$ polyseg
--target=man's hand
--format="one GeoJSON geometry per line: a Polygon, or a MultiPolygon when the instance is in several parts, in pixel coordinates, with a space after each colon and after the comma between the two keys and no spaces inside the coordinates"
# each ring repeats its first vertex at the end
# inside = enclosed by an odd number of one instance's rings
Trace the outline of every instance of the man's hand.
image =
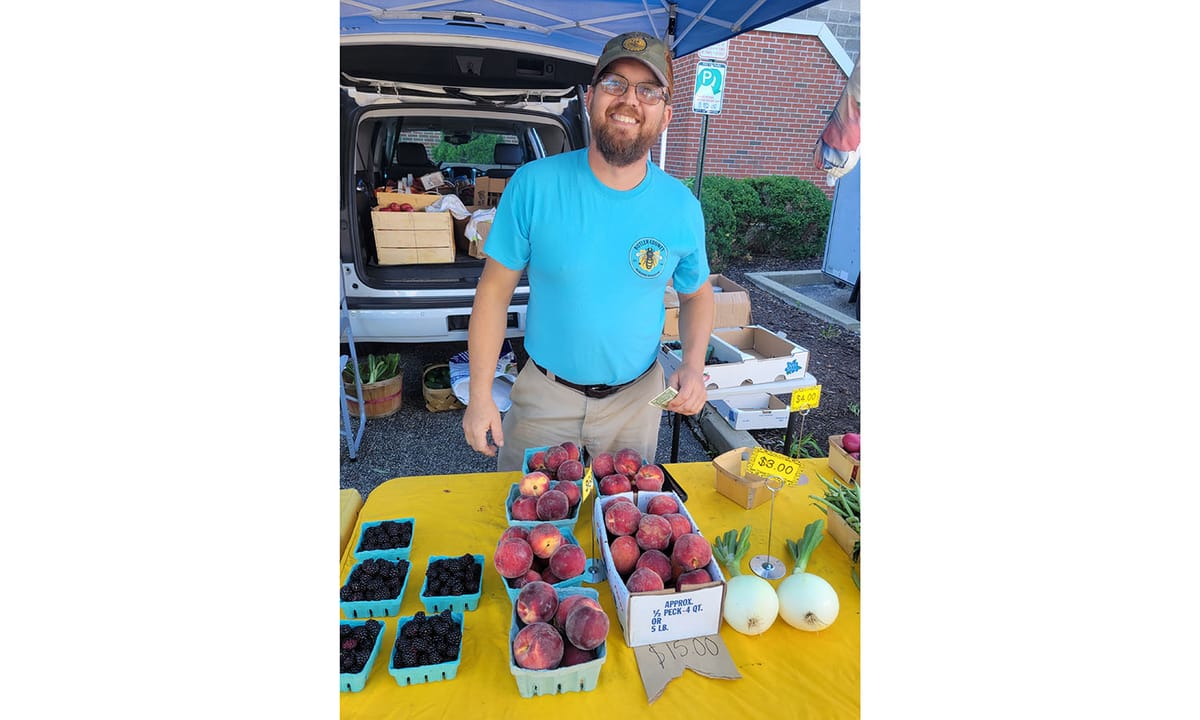
{"type": "Polygon", "coordinates": [[[700,412],[707,400],[707,390],[704,383],[702,372],[693,369],[685,365],[681,365],[668,379],[668,385],[678,390],[679,394],[666,406],[666,410],[685,415],[695,415],[700,412]]]}
{"type": "Polygon", "coordinates": [[[463,427],[466,440],[473,449],[489,457],[497,456],[498,446],[503,446],[504,442],[500,412],[493,399],[489,395],[485,397],[472,398],[464,412],[463,427]],[[488,435],[490,430],[493,442],[489,442],[488,435]]]}

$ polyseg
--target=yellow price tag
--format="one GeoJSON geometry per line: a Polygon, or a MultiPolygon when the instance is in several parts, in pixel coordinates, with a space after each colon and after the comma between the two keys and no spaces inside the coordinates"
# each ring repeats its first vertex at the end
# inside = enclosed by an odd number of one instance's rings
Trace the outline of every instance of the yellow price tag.
{"type": "Polygon", "coordinates": [[[774,476],[779,478],[783,484],[792,486],[809,482],[808,478],[801,474],[799,460],[759,447],[752,450],[746,466],[746,471],[764,477],[774,476]]]}
{"type": "Polygon", "coordinates": [[[818,407],[820,399],[821,385],[818,384],[813,386],[798,388],[792,392],[790,406],[790,411],[794,412],[818,407]]]}
{"type": "Polygon", "coordinates": [[[592,491],[593,483],[593,475],[589,467],[589,469],[582,480],[582,485],[581,502],[589,497],[592,491]]]}

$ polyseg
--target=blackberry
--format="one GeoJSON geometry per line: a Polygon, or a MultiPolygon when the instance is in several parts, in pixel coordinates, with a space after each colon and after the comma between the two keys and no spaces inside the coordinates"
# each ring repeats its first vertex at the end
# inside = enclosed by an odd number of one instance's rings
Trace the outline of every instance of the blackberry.
{"type": "Polygon", "coordinates": [[[372,651],[377,637],[382,630],[382,624],[375,620],[370,620],[360,626],[342,623],[340,627],[340,664],[341,672],[354,674],[360,672],[364,669],[372,651]]]}
{"type": "Polygon", "coordinates": [[[412,521],[386,521],[367,528],[362,533],[362,538],[359,546],[359,550],[381,550],[410,547],[412,535],[412,521]]]}
{"type": "Polygon", "coordinates": [[[431,562],[426,572],[426,587],[425,596],[430,597],[441,597],[474,594],[479,592],[482,566],[470,553],[454,558],[444,558],[431,562]]]}
{"type": "Polygon", "coordinates": [[[341,600],[346,601],[359,601],[366,600],[373,601],[394,599],[400,596],[409,565],[406,560],[392,561],[373,559],[368,559],[356,566],[341,589],[341,600]]]}

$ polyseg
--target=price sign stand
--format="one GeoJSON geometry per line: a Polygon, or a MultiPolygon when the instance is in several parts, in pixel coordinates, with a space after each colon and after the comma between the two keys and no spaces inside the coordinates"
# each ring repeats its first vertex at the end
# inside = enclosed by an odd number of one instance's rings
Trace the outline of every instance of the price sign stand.
{"type": "Polygon", "coordinates": [[[769,555],[773,528],[773,511],[776,493],[783,486],[783,479],[775,474],[766,478],[765,485],[772,494],[770,508],[767,549],[768,553],[754,556],[749,563],[751,569],[756,575],[769,580],[783,577],[785,573],[784,561],[769,555]]]}

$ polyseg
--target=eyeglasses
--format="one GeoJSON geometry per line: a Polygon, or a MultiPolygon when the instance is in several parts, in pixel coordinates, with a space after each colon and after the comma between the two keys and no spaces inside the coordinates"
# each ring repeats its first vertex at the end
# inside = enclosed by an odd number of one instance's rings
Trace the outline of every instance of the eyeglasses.
{"type": "MultiPolygon", "coordinates": [[[[669,94],[665,87],[649,82],[636,83],[635,94],[640,101],[648,105],[656,105],[664,101],[669,101],[669,94]]],[[[608,94],[619,97],[625,96],[630,84],[628,80],[619,74],[609,72],[602,75],[595,85],[608,94]]]]}

